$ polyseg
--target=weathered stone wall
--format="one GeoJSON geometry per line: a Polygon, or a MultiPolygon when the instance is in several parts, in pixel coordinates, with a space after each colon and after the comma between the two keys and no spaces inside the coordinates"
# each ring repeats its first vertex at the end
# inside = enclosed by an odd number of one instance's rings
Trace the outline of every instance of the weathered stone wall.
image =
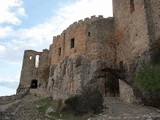
{"type": "Polygon", "coordinates": [[[51,65],[59,63],[61,60],[68,56],[80,55],[84,54],[85,50],[85,38],[86,34],[85,33],[85,29],[86,25],[81,21],[77,22],[79,23],[75,23],[68,28],[64,31],[63,32],[62,34],[53,38],[53,44],[51,44],[50,49],[50,55],[51,61],[51,65]],[[71,39],[74,39],[74,46],[72,49],[71,46],[71,39]]]}
{"type": "Polygon", "coordinates": [[[157,42],[154,40],[157,40],[157,38],[160,38],[160,15],[159,17],[160,13],[160,1],[158,0],[149,1],[151,0],[145,0],[144,2],[146,10],[146,15],[148,24],[149,34],[152,38],[151,37],[151,42],[157,42]]]}
{"type": "Polygon", "coordinates": [[[142,54],[150,49],[149,44],[149,39],[147,22],[146,17],[146,11],[144,3],[144,0],[113,0],[113,9],[116,33],[115,32],[115,37],[117,60],[117,68],[119,65],[119,69],[122,66],[124,66],[128,73],[132,72],[137,61],[138,56],[139,57],[141,57],[142,54]]]}
{"type": "Polygon", "coordinates": [[[96,89],[97,89],[105,96],[110,96],[110,95],[114,96],[115,95],[117,91],[113,90],[114,86],[111,86],[111,83],[108,87],[106,83],[109,82],[113,82],[112,79],[106,79],[109,78],[107,72],[107,62],[100,59],[94,60],[91,62],[88,60],[86,56],[75,56],[73,57],[68,57],[63,60],[63,61],[56,65],[51,66],[50,75],[50,76],[47,87],[48,92],[51,92],[53,96],[54,99],[63,98],[65,98],[69,96],[70,95],[77,94],[81,93],[79,92],[85,88],[96,89]]]}
{"type": "MultiPolygon", "coordinates": [[[[97,17],[95,16],[90,17],[92,18],[87,18],[83,20],[76,22],[68,27],[62,34],[57,36],[53,38],[53,44],[51,44],[50,49],[50,53],[51,65],[57,64],[58,63],[62,60],[67,57],[70,57],[78,55],[86,55],[90,61],[94,60],[98,58],[103,59],[108,59],[109,62],[107,63],[112,63],[113,65],[113,61],[115,61],[115,55],[114,57],[115,51],[115,50],[113,42],[114,27],[113,22],[113,18],[109,18],[107,19],[102,17],[102,16],[97,17]],[[74,39],[74,46],[72,49],[71,46],[71,39],[74,39]]],[[[112,64],[109,64],[107,65],[111,65],[112,64]]]]}
{"type": "Polygon", "coordinates": [[[135,101],[134,96],[134,94],[132,86],[128,85],[127,83],[122,80],[119,79],[119,87],[120,99],[125,102],[129,103],[133,103],[135,101]]]}
{"type": "Polygon", "coordinates": [[[87,31],[89,35],[87,36],[86,45],[86,49],[85,54],[88,58],[90,61],[98,59],[104,60],[108,61],[107,62],[108,67],[112,67],[113,68],[115,64],[115,57],[116,59],[115,52],[115,47],[113,38],[114,36],[114,23],[113,18],[102,18],[93,22],[88,25],[86,31],[87,31]]]}
{"type": "MultiPolygon", "coordinates": [[[[52,94],[54,98],[60,98],[68,96],[68,95],[77,94],[86,86],[93,88],[99,89],[103,95],[111,95],[117,93],[117,84],[116,79],[126,76],[126,80],[132,80],[127,82],[133,82],[132,77],[128,78],[138,69],[139,65],[139,61],[148,60],[153,56],[160,56],[160,50],[159,52],[160,44],[160,16],[159,18],[160,10],[160,0],[113,0],[113,18],[104,18],[101,16],[92,16],[91,18],[87,18],[74,23],[65,30],[60,35],[53,37],[53,42],[50,46],[50,49],[42,52],[38,52],[30,50],[25,51],[20,83],[19,89],[25,87],[30,87],[31,80],[35,79],[39,81],[38,82],[39,88],[41,84],[43,84],[42,88],[45,89],[52,94]],[[36,54],[40,56],[39,67],[35,67],[35,58],[36,54]],[[116,71],[123,70],[123,76],[119,73],[114,73],[114,69],[116,71]],[[111,84],[111,88],[107,86],[109,82],[111,84]],[[115,84],[116,90],[112,89],[115,84]]],[[[126,94],[125,89],[132,91],[127,85],[124,81],[120,81],[120,95],[127,101],[131,94],[126,94]]],[[[160,57],[156,57],[156,59],[159,58],[158,61],[160,61],[160,57]]]]}
{"type": "MultiPolygon", "coordinates": [[[[95,17],[97,16],[92,16],[91,18],[87,18],[83,21],[81,20],[69,26],[62,34],[58,36],[53,38],[53,43],[50,47],[50,58],[51,60],[50,75],[47,87],[47,91],[53,92],[53,97],[56,98],[65,97],[71,94],[77,94],[86,86],[93,88],[94,87],[102,92],[103,95],[106,95],[106,91],[105,84],[106,76],[103,74],[106,74],[106,69],[110,67],[115,68],[115,47],[113,39],[114,37],[114,25],[113,18],[104,18],[101,16],[95,17]],[[75,47],[71,48],[71,41],[74,37],[74,46],[75,47]],[[97,87],[101,86],[100,88],[97,87]]],[[[108,88],[108,92],[112,92],[110,90],[108,88]]],[[[109,93],[107,94],[111,94],[113,93],[109,93]]]]}
{"type": "MultiPolygon", "coordinates": [[[[149,60],[159,61],[160,57],[158,57],[160,54],[159,48],[160,48],[159,40],[160,34],[160,20],[159,16],[160,12],[159,7],[160,9],[160,1],[158,0],[113,0],[113,10],[115,26],[115,34],[116,54],[117,68],[120,69],[122,68],[126,71],[125,76],[126,76],[126,80],[131,83],[135,82],[133,80],[132,74],[136,74],[136,70],[138,70],[142,61],[151,61],[149,60]]],[[[132,91],[127,84],[123,83],[123,81],[119,81],[120,87],[120,95],[123,99],[127,101],[131,98],[132,94],[132,91]],[[126,93],[125,94],[125,89],[130,92],[126,93]]]]}
{"type": "Polygon", "coordinates": [[[33,80],[37,80],[38,84],[38,88],[39,87],[44,83],[47,81],[48,77],[46,74],[50,75],[49,74],[49,71],[46,70],[49,68],[48,62],[49,52],[49,51],[45,49],[45,50],[42,51],[44,52],[38,52],[31,50],[26,50],[24,53],[23,63],[22,68],[20,80],[19,86],[17,90],[17,94],[21,92],[22,89],[22,92],[24,88],[30,88],[31,84],[32,79],[33,80]],[[39,57],[39,63],[37,63],[38,66],[34,65],[36,64],[35,60],[36,62],[36,58],[37,54],[39,57]],[[48,73],[46,73],[47,71],[48,73]]]}

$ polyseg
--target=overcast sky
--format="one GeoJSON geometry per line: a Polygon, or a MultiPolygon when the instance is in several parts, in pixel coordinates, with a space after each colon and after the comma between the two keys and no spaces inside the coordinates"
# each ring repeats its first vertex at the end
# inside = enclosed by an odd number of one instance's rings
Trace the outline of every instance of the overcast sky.
{"type": "Polygon", "coordinates": [[[0,0],[0,96],[15,94],[17,86],[18,86],[19,82],[22,63],[24,50],[29,49],[37,50],[38,51],[42,51],[42,49],[48,48],[52,41],[53,36],[60,34],[64,30],[72,23],[81,19],[95,15],[102,15],[106,17],[112,16],[112,0],[0,0]]]}

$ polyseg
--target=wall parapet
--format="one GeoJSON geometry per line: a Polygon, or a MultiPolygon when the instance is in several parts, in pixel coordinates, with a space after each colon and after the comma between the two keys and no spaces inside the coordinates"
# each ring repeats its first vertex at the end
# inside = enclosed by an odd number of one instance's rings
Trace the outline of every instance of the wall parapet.
{"type": "Polygon", "coordinates": [[[95,21],[97,21],[103,19],[109,19],[112,17],[104,18],[103,15],[99,15],[97,16],[93,15],[93,16],[82,19],[74,22],[73,24],[69,25],[69,27],[64,30],[61,34],[61,35],[54,36],[53,35],[53,40],[54,42],[59,39],[62,34],[63,34],[67,31],[72,28],[77,27],[84,24],[90,24],[95,21]]]}

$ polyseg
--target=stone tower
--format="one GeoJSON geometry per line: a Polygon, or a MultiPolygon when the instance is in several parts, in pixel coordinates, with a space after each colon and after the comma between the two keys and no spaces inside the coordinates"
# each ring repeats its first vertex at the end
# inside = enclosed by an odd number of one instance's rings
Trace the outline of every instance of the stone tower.
{"type": "Polygon", "coordinates": [[[113,14],[115,25],[115,38],[116,52],[117,56],[116,59],[117,63],[117,67],[120,68],[122,65],[128,74],[128,76],[134,72],[139,61],[145,60],[149,60],[150,58],[154,59],[154,56],[158,53],[156,53],[159,47],[159,43],[158,39],[160,38],[160,9],[159,11],[160,5],[160,1],[158,0],[113,0],[113,14]]]}
{"type": "Polygon", "coordinates": [[[47,49],[44,49],[43,52],[39,52],[31,50],[26,50],[24,53],[23,63],[22,68],[20,80],[20,82],[19,86],[17,90],[17,94],[18,94],[24,91],[24,89],[29,88],[36,88],[40,87],[43,83],[45,83],[46,80],[47,82],[49,72],[48,68],[49,68],[48,62],[48,58],[49,52],[47,49]]]}

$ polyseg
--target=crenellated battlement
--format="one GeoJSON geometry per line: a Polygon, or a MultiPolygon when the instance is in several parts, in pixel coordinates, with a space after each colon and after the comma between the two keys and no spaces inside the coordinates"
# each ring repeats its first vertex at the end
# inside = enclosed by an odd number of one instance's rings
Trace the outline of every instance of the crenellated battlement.
{"type": "Polygon", "coordinates": [[[93,16],[82,19],[74,22],[73,24],[69,25],[69,27],[61,33],[61,35],[53,36],[53,40],[54,42],[59,39],[62,34],[63,34],[67,31],[69,30],[77,27],[83,25],[91,24],[93,22],[98,21],[104,19],[110,19],[108,18],[104,18],[103,15],[99,15],[97,16],[93,15],[93,16]]]}
{"type": "Polygon", "coordinates": [[[52,57],[51,60],[51,64],[56,64],[62,60],[65,59],[66,56],[71,56],[82,55],[87,54],[89,59],[95,59],[98,55],[101,56],[102,59],[105,55],[99,54],[103,46],[99,47],[96,47],[100,45],[100,44],[104,44],[111,43],[113,36],[113,17],[105,18],[104,19],[102,15],[97,16],[93,15],[95,16],[88,17],[75,22],[72,24],[67,28],[59,35],[53,37],[53,42],[51,46],[50,47],[50,55],[55,57],[52,57]],[[97,52],[93,52],[96,48],[97,52]],[[99,31],[101,32],[96,32],[99,31]]]}

